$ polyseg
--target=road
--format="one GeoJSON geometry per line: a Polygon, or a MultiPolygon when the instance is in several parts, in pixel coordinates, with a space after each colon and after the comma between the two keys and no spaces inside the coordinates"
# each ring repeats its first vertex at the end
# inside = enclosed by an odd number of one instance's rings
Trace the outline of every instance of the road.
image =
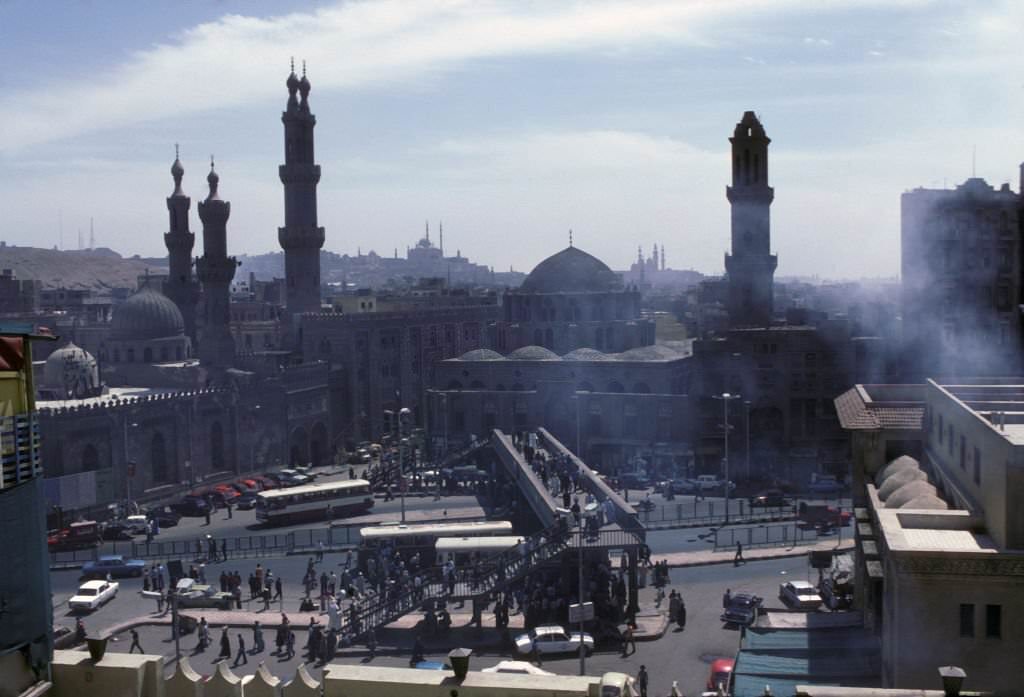
{"type": "MultiPolygon", "coordinates": [[[[724,589],[748,590],[766,598],[767,606],[777,606],[778,583],[788,578],[810,578],[805,557],[746,563],[738,567],[720,565],[671,570],[672,587],[681,591],[688,609],[688,624],[682,632],[673,627],[659,640],[639,643],[637,653],[623,658],[616,647],[601,647],[587,662],[587,673],[596,674],[616,670],[634,673],[645,663],[651,677],[651,694],[667,694],[674,678],[686,694],[698,693],[707,678],[708,666],[713,658],[735,655],[740,634],[734,629],[727,629],[718,621],[724,589]]],[[[137,579],[122,580],[119,598],[84,620],[88,630],[97,630],[128,618],[155,611],[154,603],[140,597],[141,582],[137,579]]],[[[364,649],[337,659],[335,663],[370,663],[374,665],[407,666],[413,635],[412,631],[381,636],[381,654],[369,661],[364,649]]],[[[285,611],[298,610],[299,580],[308,559],[297,556],[280,559],[258,560],[285,580],[285,611]]],[[[253,673],[263,659],[274,674],[286,680],[293,675],[300,659],[283,660],[268,653],[250,656],[250,662],[236,671],[241,674],[253,673]]],[[[167,627],[147,627],[139,630],[142,647],[172,659],[175,651],[167,627]]],[[[543,667],[556,673],[577,674],[578,658],[565,657],[545,659],[543,667]]],[[[69,593],[77,584],[77,571],[53,573],[54,594],[69,593]]],[[[244,580],[255,567],[256,559],[209,566],[209,575],[219,574],[221,569],[239,570],[244,580]]],[[[218,649],[214,647],[192,657],[193,666],[202,673],[211,674],[218,649]]],[[[485,648],[476,652],[473,666],[480,669],[512,656],[485,648]]],[[[477,635],[483,645],[494,640],[494,630],[463,630],[461,642],[472,646],[477,635]]],[[[75,619],[63,607],[55,611],[57,624],[73,625],[75,619]]],[[[452,644],[428,651],[427,659],[443,661],[452,644]]],[[[110,645],[111,651],[128,651],[128,636],[124,635],[110,645]]],[[[252,648],[251,631],[232,629],[229,634],[234,648],[239,630],[244,634],[248,648],[252,648]]],[[[181,639],[185,654],[192,654],[196,641],[195,634],[181,639]]],[[[336,568],[343,556],[328,554],[321,568],[336,568]]],[[[654,604],[654,590],[641,589],[641,604],[654,604]]],[[[217,610],[208,610],[205,615],[213,627],[217,627],[217,610]]],[[[304,632],[297,632],[297,648],[305,646],[304,632]]],[[[221,635],[219,627],[210,634],[216,643],[221,635]]],[[[266,632],[266,639],[272,652],[273,633],[266,632]]]]}

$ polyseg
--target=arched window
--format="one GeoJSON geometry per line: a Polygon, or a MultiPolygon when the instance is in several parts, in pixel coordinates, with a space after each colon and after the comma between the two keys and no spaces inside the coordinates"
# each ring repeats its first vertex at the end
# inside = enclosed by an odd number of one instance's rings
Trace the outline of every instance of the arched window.
{"type": "Polygon", "coordinates": [[[623,385],[617,381],[611,381],[608,385],[607,392],[614,393],[624,393],[625,390],[623,385]]]}
{"type": "Polygon", "coordinates": [[[99,459],[98,452],[95,446],[91,444],[87,444],[82,453],[81,468],[83,472],[94,471],[99,470],[99,459]]]}
{"type": "Polygon", "coordinates": [[[610,351],[614,351],[614,338],[613,327],[608,326],[605,331],[605,339],[606,349],[610,351]]]}
{"type": "Polygon", "coordinates": [[[485,434],[489,434],[496,426],[497,422],[497,410],[495,405],[491,402],[484,403],[483,414],[483,430],[485,434]]]}
{"type": "Polygon", "coordinates": [[[146,347],[143,352],[143,363],[149,364],[153,362],[153,353],[152,348],[146,347]]]}
{"type": "Polygon", "coordinates": [[[126,363],[134,363],[134,359],[135,355],[134,348],[126,348],[126,363]]]}
{"type": "Polygon", "coordinates": [[[538,328],[534,330],[533,341],[534,345],[540,346],[543,345],[544,337],[543,339],[543,334],[542,329],[538,328]]]}
{"type": "Polygon", "coordinates": [[[160,351],[160,358],[161,362],[167,362],[169,358],[168,346],[161,346],[160,351]]]}
{"type": "Polygon", "coordinates": [[[120,349],[116,348],[114,349],[113,350],[113,362],[116,363],[120,363],[121,359],[120,349]]]}
{"type": "Polygon", "coordinates": [[[549,349],[554,349],[554,337],[552,328],[547,328],[545,331],[545,341],[544,346],[549,349]]]}
{"type": "Polygon", "coordinates": [[[595,331],[595,348],[599,350],[604,350],[604,333],[602,328],[597,328],[595,331]]]}

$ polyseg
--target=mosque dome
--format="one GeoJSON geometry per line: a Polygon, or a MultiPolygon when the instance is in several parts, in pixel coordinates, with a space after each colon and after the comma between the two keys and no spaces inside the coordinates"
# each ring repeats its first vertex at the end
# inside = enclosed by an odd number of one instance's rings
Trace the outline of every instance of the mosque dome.
{"type": "Polygon", "coordinates": [[[524,280],[520,288],[521,292],[541,293],[603,292],[621,290],[623,286],[621,279],[605,264],[595,257],[575,247],[570,246],[539,263],[524,280]]]}
{"type": "Polygon", "coordinates": [[[44,363],[43,376],[43,387],[53,390],[62,396],[77,397],[91,396],[99,386],[99,377],[97,361],[92,355],[70,341],[64,346],[51,353],[44,363]]]}
{"type": "Polygon", "coordinates": [[[112,320],[111,338],[119,341],[146,340],[184,335],[184,321],[181,313],[175,303],[160,292],[147,285],[115,308],[112,320]]]}
{"type": "Polygon", "coordinates": [[[501,354],[489,349],[473,349],[461,355],[458,360],[465,361],[483,361],[502,360],[503,358],[501,354]]]}
{"type": "Polygon", "coordinates": [[[528,360],[533,361],[556,360],[561,360],[557,354],[550,350],[541,346],[531,345],[517,349],[508,354],[507,358],[513,360],[528,360]]]}
{"type": "Polygon", "coordinates": [[[572,361],[606,361],[613,360],[609,355],[595,349],[587,347],[581,347],[567,353],[562,356],[563,360],[572,361]]]}

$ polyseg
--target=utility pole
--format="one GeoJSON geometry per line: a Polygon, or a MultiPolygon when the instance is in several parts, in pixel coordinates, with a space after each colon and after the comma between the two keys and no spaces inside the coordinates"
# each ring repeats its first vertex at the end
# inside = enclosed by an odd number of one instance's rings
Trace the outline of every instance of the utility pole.
{"type": "Polygon", "coordinates": [[[723,423],[724,439],[724,447],[723,468],[724,478],[725,524],[728,524],[729,520],[730,489],[729,470],[729,410],[728,408],[730,400],[741,399],[741,395],[725,392],[719,396],[715,394],[714,398],[723,401],[723,411],[724,419],[723,423]]]}

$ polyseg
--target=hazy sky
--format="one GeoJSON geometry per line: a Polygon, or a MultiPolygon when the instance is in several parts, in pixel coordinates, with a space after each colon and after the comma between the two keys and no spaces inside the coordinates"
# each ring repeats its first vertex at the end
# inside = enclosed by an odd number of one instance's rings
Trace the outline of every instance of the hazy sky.
{"type": "Polygon", "coordinates": [[[970,176],[975,148],[977,176],[1018,189],[1018,164],[1024,157],[1024,80],[1019,71],[1023,2],[668,0],[601,2],[460,1],[306,3],[283,0],[203,2],[0,2],[0,168],[1,238],[13,244],[56,245],[62,216],[65,248],[74,248],[93,215],[98,243],[128,254],[162,255],[175,142],[180,142],[194,230],[201,230],[195,203],[205,196],[209,154],[216,154],[222,196],[232,202],[228,244],[233,253],[278,251],[276,228],[283,223],[283,194],[276,170],[283,157],[282,125],[289,57],[307,61],[320,165],[319,214],[331,251],[391,254],[422,237],[424,221],[444,220],[446,249],[501,269],[526,270],[565,245],[572,227],[577,245],[621,269],[634,260],[637,245],[665,244],[669,266],[720,274],[728,237],[728,137],[744,110],[756,110],[770,135],[770,178],[777,195],[772,210],[772,246],[780,256],[778,274],[835,277],[894,275],[899,267],[899,193],[918,186],[951,186],[970,176]]]}

